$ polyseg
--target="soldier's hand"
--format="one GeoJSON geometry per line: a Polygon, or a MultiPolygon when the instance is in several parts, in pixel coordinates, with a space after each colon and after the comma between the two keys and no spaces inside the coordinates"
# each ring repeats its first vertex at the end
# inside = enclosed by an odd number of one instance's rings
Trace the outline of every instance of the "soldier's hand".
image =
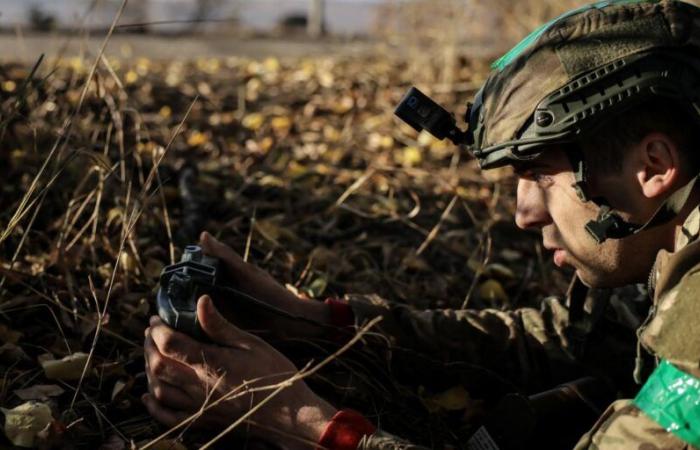
{"type": "MultiPolygon", "coordinates": [[[[263,390],[251,393],[251,389],[259,389],[287,380],[297,372],[293,364],[263,340],[236,327],[219,314],[210,298],[204,296],[198,300],[197,315],[203,330],[213,343],[202,343],[165,325],[157,316],[151,318],[144,345],[149,391],[142,399],[151,415],[157,420],[168,426],[173,426],[198,412],[203,405],[211,403],[225,396],[229,399],[206,411],[194,424],[218,432],[225,428],[263,400],[273,390],[263,390]]],[[[308,441],[316,443],[335,411],[332,406],[313,393],[302,380],[293,383],[264,404],[250,419],[267,430],[250,428],[251,435],[274,443],[278,439],[285,443],[285,448],[294,448],[288,437],[271,435],[270,429],[297,436],[308,442],[299,448],[309,448],[308,441]]]]}
{"type": "MultiPolygon", "coordinates": [[[[203,232],[200,238],[200,244],[205,254],[215,257],[222,261],[227,270],[228,282],[237,289],[273,306],[296,316],[301,316],[322,324],[328,324],[330,320],[330,311],[327,305],[321,302],[302,299],[291,292],[275,280],[269,273],[254,265],[246,262],[230,247],[219,241],[207,232],[203,232]]],[[[268,323],[259,324],[270,330],[274,330],[280,334],[292,335],[296,337],[306,337],[324,333],[322,328],[309,327],[307,323],[292,320],[270,313],[264,315],[268,323]]],[[[237,317],[241,317],[244,311],[235,311],[235,305],[228,305],[221,310],[226,317],[232,314],[231,308],[237,317]]],[[[256,310],[256,319],[261,318],[256,310]]]]}

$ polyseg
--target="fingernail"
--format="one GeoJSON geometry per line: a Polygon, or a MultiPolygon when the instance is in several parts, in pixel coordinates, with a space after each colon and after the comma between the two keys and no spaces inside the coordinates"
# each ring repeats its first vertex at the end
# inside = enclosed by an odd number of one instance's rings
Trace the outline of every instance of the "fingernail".
{"type": "Polygon", "coordinates": [[[159,318],[158,316],[154,315],[150,317],[149,322],[150,325],[153,326],[156,324],[159,318]]]}

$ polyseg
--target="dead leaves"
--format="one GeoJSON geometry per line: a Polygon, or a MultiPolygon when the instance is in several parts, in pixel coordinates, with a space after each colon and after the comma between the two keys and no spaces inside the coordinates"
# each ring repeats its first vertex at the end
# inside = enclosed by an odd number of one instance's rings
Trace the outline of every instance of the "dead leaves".
{"type": "Polygon", "coordinates": [[[5,417],[4,433],[14,445],[21,447],[32,448],[37,446],[40,440],[45,440],[48,436],[53,418],[51,410],[48,405],[38,402],[26,402],[21,405],[11,409],[0,408],[5,417]]]}
{"type": "Polygon", "coordinates": [[[22,400],[47,400],[53,397],[57,397],[63,394],[66,391],[58,385],[53,384],[51,385],[35,385],[28,388],[15,390],[14,394],[22,400]]]}
{"type": "Polygon", "coordinates": [[[63,380],[67,381],[80,379],[84,371],[90,373],[85,368],[88,363],[88,355],[84,353],[78,352],[57,360],[51,355],[44,355],[40,356],[39,361],[42,368],[47,379],[54,380],[63,380]]]}
{"type": "MultiPolygon", "coordinates": [[[[108,420],[137,443],[158,435],[137,398],[145,389],[142,354],[143,331],[152,312],[155,284],[163,266],[178,258],[180,250],[170,240],[184,227],[187,202],[178,181],[187,167],[197,167],[197,184],[206,200],[201,224],[303,296],[321,299],[355,292],[373,293],[422,308],[459,307],[474,281],[474,306],[503,308],[536,295],[540,285],[523,278],[522,267],[533,260],[535,239],[512,239],[509,228],[494,240],[492,257],[486,264],[478,251],[487,228],[504,221],[514,209],[506,170],[484,183],[474,163],[450,145],[398,123],[391,114],[408,83],[407,62],[385,55],[347,59],[325,58],[291,60],[199,59],[192,62],[122,61],[107,57],[115,77],[101,66],[72,130],[71,145],[81,150],[47,195],[33,226],[25,219],[8,239],[2,267],[24,275],[4,282],[4,306],[43,306],[3,315],[0,325],[0,365],[8,375],[3,387],[5,406],[16,406],[17,401],[38,401],[20,421],[33,431],[20,439],[35,442],[51,417],[41,404],[51,405],[57,418],[68,412],[73,387],[84,372],[86,376],[74,407],[82,422],[66,432],[85,448],[126,449],[132,444],[103,426],[108,420]],[[84,370],[98,319],[103,321],[91,366],[84,370]],[[199,96],[178,135],[175,131],[195,96],[199,96]],[[27,369],[37,375],[30,385],[21,384],[27,369]],[[14,264],[8,263],[27,235],[14,264]],[[150,171],[169,148],[157,172],[150,171]],[[47,351],[66,357],[38,356],[47,351]],[[108,291],[112,299],[103,315],[108,291]]],[[[78,58],[60,62],[46,84],[31,94],[21,120],[8,127],[3,144],[11,151],[0,159],[4,182],[0,209],[12,213],[40,169],[62,123],[77,104],[88,63],[78,58]]],[[[457,388],[425,397],[426,406],[435,411],[452,411],[470,405],[469,392],[457,388]]],[[[8,99],[22,81],[8,69],[0,93],[0,112],[7,116],[8,99]]],[[[459,91],[439,98],[456,112],[471,94],[459,91]]],[[[0,214],[0,226],[8,217],[0,214]]]]}
{"type": "Polygon", "coordinates": [[[467,409],[472,405],[473,401],[464,386],[458,385],[437,394],[431,395],[425,395],[421,397],[421,400],[428,411],[435,413],[442,411],[461,411],[467,409]]]}

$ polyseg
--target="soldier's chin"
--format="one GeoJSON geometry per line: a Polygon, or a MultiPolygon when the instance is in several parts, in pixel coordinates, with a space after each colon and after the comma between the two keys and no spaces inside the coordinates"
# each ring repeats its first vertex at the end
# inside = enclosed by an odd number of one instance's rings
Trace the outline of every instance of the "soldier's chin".
{"type": "Polygon", "coordinates": [[[591,271],[584,269],[577,269],[576,274],[583,284],[590,288],[608,288],[619,287],[619,283],[609,274],[605,273],[599,273],[591,271]]]}

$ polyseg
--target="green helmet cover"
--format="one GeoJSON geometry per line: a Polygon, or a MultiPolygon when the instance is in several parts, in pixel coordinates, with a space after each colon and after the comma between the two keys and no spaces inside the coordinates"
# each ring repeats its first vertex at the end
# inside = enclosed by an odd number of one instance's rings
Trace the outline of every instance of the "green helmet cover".
{"type": "Polygon", "coordinates": [[[691,114],[700,92],[700,29],[694,23],[700,23],[700,8],[682,2],[669,0],[610,0],[596,3],[571,11],[540,27],[493,64],[493,71],[476,98],[469,119],[469,126],[475,143],[470,147],[484,169],[530,160],[540,155],[544,145],[576,141],[616,114],[620,114],[649,98],[667,98],[688,106],[691,114]]]}

